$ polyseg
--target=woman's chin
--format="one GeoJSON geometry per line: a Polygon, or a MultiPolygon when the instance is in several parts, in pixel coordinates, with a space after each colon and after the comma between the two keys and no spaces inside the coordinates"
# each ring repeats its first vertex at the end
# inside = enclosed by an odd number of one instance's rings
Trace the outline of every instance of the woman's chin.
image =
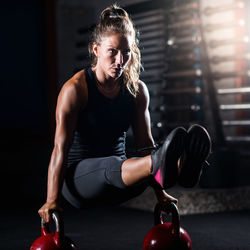
{"type": "Polygon", "coordinates": [[[121,71],[117,72],[113,72],[109,75],[114,79],[118,79],[120,76],[121,78],[121,76],[123,72],[121,71]]]}

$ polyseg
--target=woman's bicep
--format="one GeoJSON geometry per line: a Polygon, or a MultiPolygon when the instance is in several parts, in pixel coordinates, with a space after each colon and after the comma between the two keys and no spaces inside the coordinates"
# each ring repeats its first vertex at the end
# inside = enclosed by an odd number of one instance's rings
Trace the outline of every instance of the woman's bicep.
{"type": "Polygon", "coordinates": [[[138,94],[135,106],[135,110],[133,120],[132,128],[135,139],[136,144],[136,148],[150,147],[154,145],[154,142],[151,131],[151,123],[150,114],[148,109],[149,103],[149,97],[147,89],[144,83],[142,83],[139,89],[139,94],[138,94]]]}
{"type": "Polygon", "coordinates": [[[74,132],[75,130],[78,117],[79,109],[80,109],[82,100],[80,100],[77,90],[74,86],[69,85],[64,88],[60,93],[58,99],[56,111],[56,123],[55,142],[55,146],[63,147],[60,149],[67,150],[71,143],[73,139],[74,132]]]}
{"type": "Polygon", "coordinates": [[[62,111],[60,111],[56,120],[57,120],[56,124],[55,141],[54,139],[55,146],[60,147],[63,151],[67,150],[71,143],[72,142],[75,129],[76,125],[77,115],[73,113],[75,112],[66,113],[62,111]]]}

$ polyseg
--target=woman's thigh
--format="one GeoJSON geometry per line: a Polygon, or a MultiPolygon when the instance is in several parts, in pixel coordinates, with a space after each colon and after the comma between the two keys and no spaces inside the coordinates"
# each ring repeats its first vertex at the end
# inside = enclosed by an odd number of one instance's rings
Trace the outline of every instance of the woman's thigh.
{"type": "Polygon", "coordinates": [[[147,183],[143,183],[132,187],[128,187],[122,182],[121,175],[121,166],[125,159],[124,157],[110,156],[111,157],[97,158],[93,158],[85,159],[80,162],[75,166],[71,166],[67,171],[63,188],[63,194],[66,199],[74,206],[79,207],[86,205],[90,203],[98,203],[119,204],[132,198],[138,195],[144,191],[148,185],[147,183]]]}

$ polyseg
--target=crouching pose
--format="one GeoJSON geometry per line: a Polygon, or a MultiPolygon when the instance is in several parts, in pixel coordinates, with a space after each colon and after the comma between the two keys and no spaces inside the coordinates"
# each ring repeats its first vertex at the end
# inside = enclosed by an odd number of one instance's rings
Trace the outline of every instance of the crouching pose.
{"type": "Polygon", "coordinates": [[[149,110],[149,96],[146,84],[139,80],[140,68],[140,52],[137,45],[136,33],[132,22],[125,10],[114,5],[101,12],[100,20],[93,31],[89,49],[93,64],[77,73],[65,83],[59,94],[56,111],[56,127],[54,147],[51,157],[48,173],[47,201],[39,210],[39,214],[47,223],[50,219],[50,212],[56,210],[61,210],[61,194],[73,205],[79,208],[100,203],[119,204],[141,194],[149,185],[153,188],[160,203],[170,200],[176,202],[178,201],[164,191],[177,183],[185,187],[193,187],[199,180],[201,170],[211,150],[211,143],[207,131],[199,125],[194,125],[187,130],[181,127],[174,129],[167,137],[161,147],[156,148],[151,132],[149,110]],[[127,159],[125,153],[125,140],[126,132],[131,125],[135,139],[136,148],[144,154],[139,157],[127,159]]]}

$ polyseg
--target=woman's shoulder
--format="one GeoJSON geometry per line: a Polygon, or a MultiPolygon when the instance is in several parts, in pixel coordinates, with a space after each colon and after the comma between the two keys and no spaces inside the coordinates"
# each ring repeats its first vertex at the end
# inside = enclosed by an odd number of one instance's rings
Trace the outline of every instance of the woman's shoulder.
{"type": "Polygon", "coordinates": [[[86,71],[82,70],[73,75],[69,80],[64,83],[61,90],[59,95],[59,99],[62,99],[72,104],[82,105],[82,104],[86,103],[86,102],[88,98],[88,91],[86,81],[85,72],[86,71]]]}
{"type": "Polygon", "coordinates": [[[62,91],[65,92],[74,92],[79,95],[82,95],[87,94],[87,90],[86,75],[84,68],[83,70],[79,71],[72,76],[69,80],[65,82],[62,88],[62,91]]]}
{"type": "Polygon", "coordinates": [[[142,102],[142,100],[147,101],[149,98],[149,93],[146,83],[141,80],[139,80],[138,83],[138,92],[136,98],[137,100],[141,100],[142,102]]]}
{"type": "Polygon", "coordinates": [[[86,83],[86,72],[84,68],[83,70],[79,71],[72,76],[65,84],[67,86],[73,87],[76,88],[85,88],[87,84],[86,83]]]}
{"type": "Polygon", "coordinates": [[[144,92],[145,92],[149,91],[148,90],[146,83],[139,79],[138,82],[138,86],[139,92],[140,90],[144,92]]]}

